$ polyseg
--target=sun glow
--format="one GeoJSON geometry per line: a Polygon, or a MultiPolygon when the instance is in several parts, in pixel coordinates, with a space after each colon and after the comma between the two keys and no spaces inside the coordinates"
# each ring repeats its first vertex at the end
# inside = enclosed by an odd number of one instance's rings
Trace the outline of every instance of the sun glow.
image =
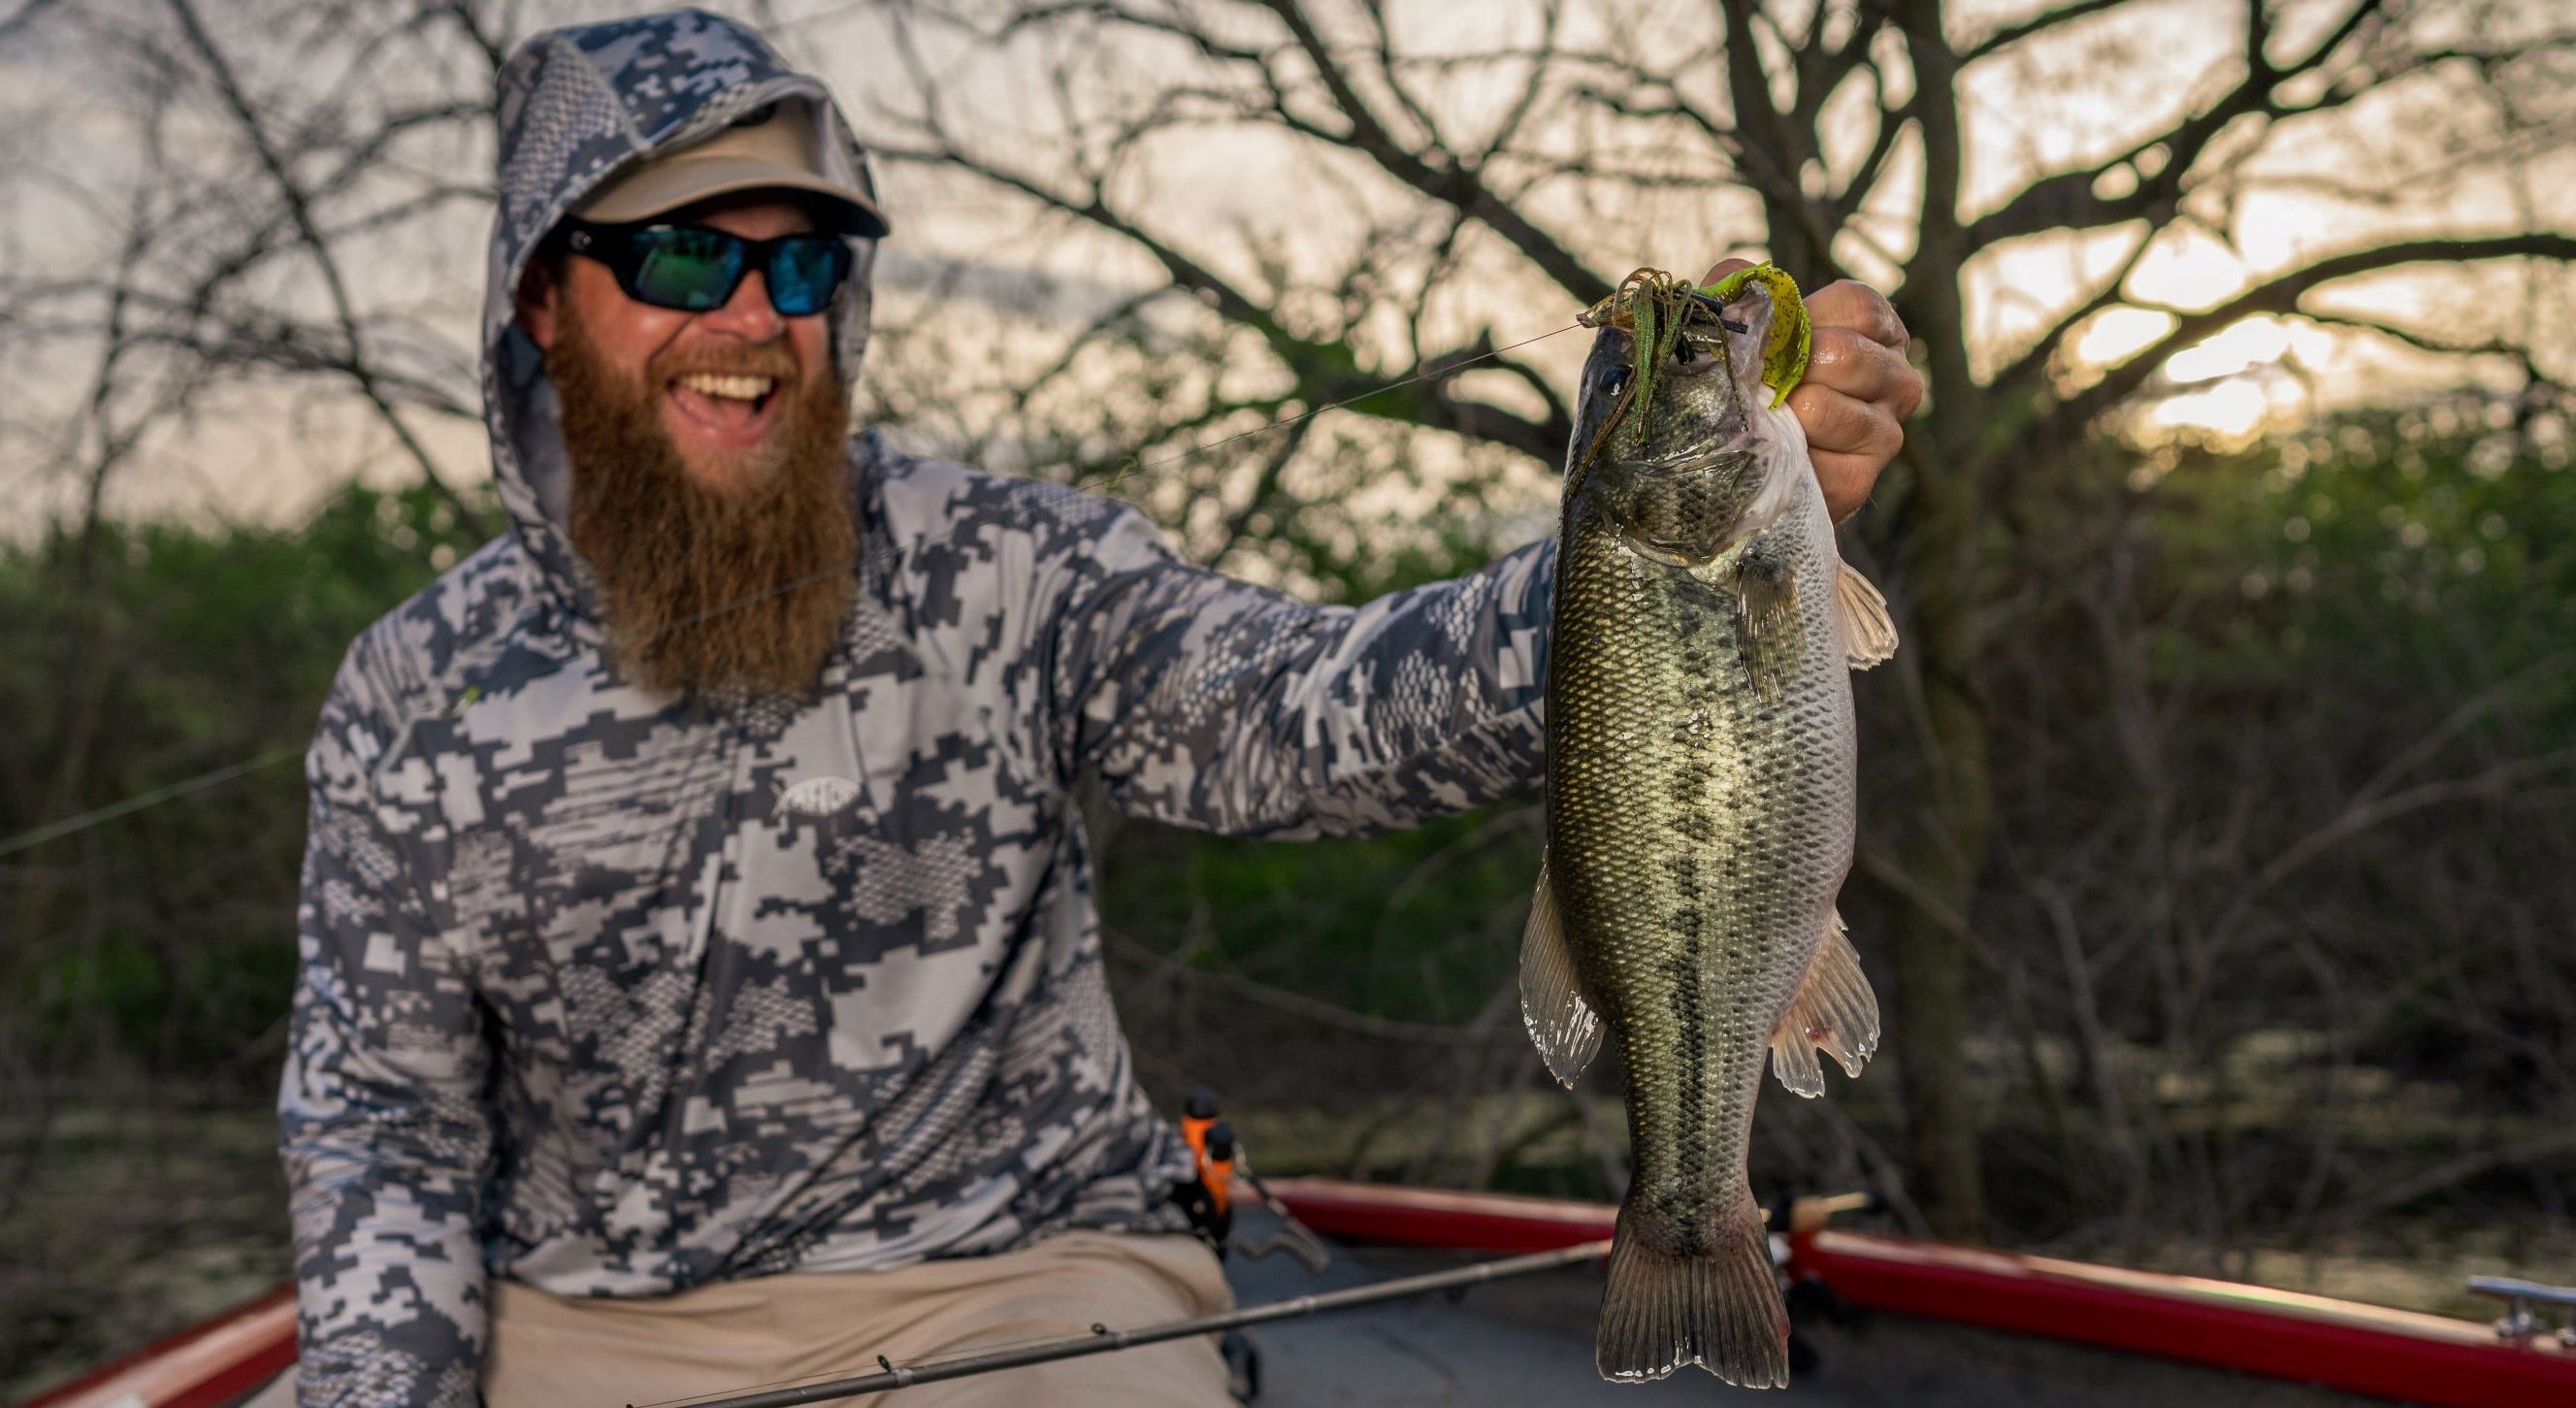
{"type": "Polygon", "coordinates": [[[2166,359],[2162,369],[2164,377],[2175,383],[2197,383],[2233,377],[2258,367],[2276,366],[2288,355],[2293,341],[2287,328],[2276,320],[2265,318],[2245,320],[2166,359]]]}

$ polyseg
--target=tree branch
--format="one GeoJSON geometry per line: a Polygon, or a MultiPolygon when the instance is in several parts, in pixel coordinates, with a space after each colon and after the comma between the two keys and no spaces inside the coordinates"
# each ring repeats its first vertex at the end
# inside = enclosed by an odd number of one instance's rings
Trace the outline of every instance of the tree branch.
{"type": "Polygon", "coordinates": [[[2191,313],[2159,308],[2178,317],[2177,326],[2161,339],[2106,374],[2103,380],[2052,407],[2038,423],[2043,434],[2079,427],[2127,397],[2153,375],[2164,359],[2245,317],[2259,313],[2289,314],[2298,312],[2299,299],[2317,286],[2344,278],[2424,262],[2456,263],[2519,257],[2576,260],[2576,235],[2539,232],[2470,240],[2424,240],[2403,242],[2334,256],[2259,284],[2212,308],[2191,313]]]}
{"type": "Polygon", "coordinates": [[[324,279],[341,334],[349,350],[348,367],[357,386],[430,485],[464,522],[480,532],[489,532],[480,512],[440,475],[426,449],[400,417],[367,358],[355,306],[326,236],[320,229],[307,196],[291,174],[217,45],[202,25],[191,0],[165,0],[193,48],[205,62],[224,101],[245,132],[263,169],[278,187],[296,227],[324,279]]]}
{"type": "Polygon", "coordinates": [[[2155,230],[2144,231],[2134,247],[2092,297],[2067,312],[2056,324],[2040,336],[2022,356],[1998,374],[1989,386],[1995,400],[2009,402],[2037,392],[2040,378],[2074,330],[2090,317],[2126,302],[2121,290],[2155,244],[2155,230]]]}
{"type": "Polygon", "coordinates": [[[1314,67],[1350,128],[1337,139],[1420,193],[1457,208],[1492,229],[1580,303],[1589,304],[1608,294],[1613,285],[1485,185],[1477,171],[1436,148],[1427,154],[1408,150],[1395,139],[1352,85],[1329,48],[1304,15],[1297,0],[1259,0],[1287,26],[1294,41],[1314,67]]]}
{"type": "Polygon", "coordinates": [[[2170,211],[2213,141],[2240,118],[2251,116],[2279,119],[2338,105],[2351,95],[2330,96],[2297,107],[2280,103],[2273,94],[2287,80],[2317,69],[2382,9],[2385,0],[2358,0],[2352,11],[2307,54],[2276,66],[2264,51],[2269,24],[2263,0],[2247,0],[2249,16],[2244,79],[2208,109],[2182,120],[2170,130],[2139,142],[2097,167],[2054,174],[2028,185],[1998,208],[1968,224],[1971,248],[2058,229],[2092,229],[2140,218],[2156,220],[2170,211]],[[2095,187],[2106,174],[2135,164],[2158,147],[2166,151],[2164,163],[2152,176],[2138,170],[2135,188],[2119,196],[2097,196],[2095,187]]]}
{"type": "Polygon", "coordinates": [[[4,18],[0,18],[0,43],[6,41],[44,12],[57,4],[60,0],[25,0],[18,10],[4,18]]]}
{"type": "Polygon", "coordinates": [[[2133,0],[2076,0],[2076,2],[1998,29],[1970,46],[1960,55],[1959,62],[1962,68],[1990,56],[2003,49],[2078,19],[2130,4],[2133,0]]]}

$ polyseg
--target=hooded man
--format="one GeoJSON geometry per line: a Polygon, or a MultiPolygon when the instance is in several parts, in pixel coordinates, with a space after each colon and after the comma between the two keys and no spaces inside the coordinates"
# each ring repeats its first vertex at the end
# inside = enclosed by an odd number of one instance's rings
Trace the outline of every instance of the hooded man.
{"type": "MultiPolygon", "coordinates": [[[[1054,486],[910,458],[847,425],[883,218],[860,150],[826,91],[733,22],[693,10],[551,32],[523,45],[501,74],[499,199],[482,330],[495,478],[514,527],[360,637],[335,682],[307,763],[313,813],[301,908],[301,973],[280,1103],[301,1289],[301,1403],[313,1405],[640,1403],[1001,1340],[1222,1309],[1225,1283],[1168,1198],[1190,1155],[1140,1094],[1105,984],[1077,781],[1094,776],[1124,812],[1233,834],[1302,837],[1384,830],[1526,792],[1541,778],[1541,700],[1553,543],[1533,545],[1478,573],[1355,608],[1316,608],[1187,565],[1130,509],[1054,486]]],[[[1883,299],[1844,285],[1821,293],[1812,425],[1839,506],[1857,505],[1920,394],[1883,299]]],[[[926,1403],[1221,1404],[1227,1375],[1210,1345],[1194,1340],[929,1390],[926,1403]]]]}

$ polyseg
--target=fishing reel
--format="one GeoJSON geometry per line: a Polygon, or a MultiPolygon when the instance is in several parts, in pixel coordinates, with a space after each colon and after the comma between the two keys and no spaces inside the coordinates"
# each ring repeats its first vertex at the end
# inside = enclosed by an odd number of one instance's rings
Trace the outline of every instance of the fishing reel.
{"type": "MultiPolygon", "coordinates": [[[[1264,1187],[1251,1169],[1232,1126],[1223,1121],[1215,1092],[1203,1087],[1192,1090],[1184,1100],[1181,1133],[1192,1154],[1194,1177],[1175,1186],[1171,1197],[1187,1216],[1194,1234],[1222,1259],[1231,1251],[1240,1251],[1247,1260],[1258,1260],[1283,1249],[1298,1260],[1311,1275],[1323,1272],[1330,1258],[1322,1242],[1264,1187]],[[1248,1238],[1234,1228],[1233,1183],[1238,1177],[1250,1186],[1279,1221],[1279,1229],[1265,1238],[1248,1238]]],[[[1217,1348],[1227,1367],[1230,1393],[1238,1403],[1250,1404],[1259,1392],[1261,1372],[1260,1347],[1238,1328],[1222,1334],[1217,1348]]]]}
{"type": "Polygon", "coordinates": [[[1320,1274],[1329,1263],[1329,1253],[1320,1239],[1292,1215],[1282,1201],[1272,1195],[1253,1170],[1232,1127],[1223,1120],[1215,1092],[1203,1087],[1192,1090],[1185,1099],[1180,1130],[1193,1155],[1195,1177],[1174,1187],[1171,1198],[1188,1215],[1193,1232],[1222,1259],[1232,1250],[1254,1261],[1284,1250],[1311,1273],[1320,1274]],[[1249,1186],[1278,1220],[1278,1230],[1254,1239],[1234,1230],[1233,1184],[1239,1179],[1249,1186]]]}

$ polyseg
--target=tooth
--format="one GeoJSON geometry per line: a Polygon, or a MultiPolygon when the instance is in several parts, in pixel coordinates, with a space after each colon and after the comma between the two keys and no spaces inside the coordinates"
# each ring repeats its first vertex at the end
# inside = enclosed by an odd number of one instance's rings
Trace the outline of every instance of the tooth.
{"type": "Polygon", "coordinates": [[[682,386],[705,394],[729,399],[754,400],[766,394],[776,385],[773,378],[750,375],[725,375],[697,373],[684,376],[679,380],[682,386]]]}

